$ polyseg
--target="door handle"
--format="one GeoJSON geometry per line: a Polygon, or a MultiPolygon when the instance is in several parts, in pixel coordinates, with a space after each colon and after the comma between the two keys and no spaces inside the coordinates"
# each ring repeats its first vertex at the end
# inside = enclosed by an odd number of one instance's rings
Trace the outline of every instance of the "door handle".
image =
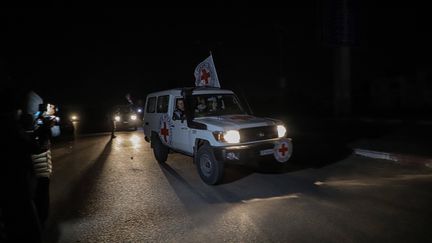
{"type": "Polygon", "coordinates": [[[169,126],[172,127],[172,128],[176,126],[174,125],[169,126]]]}
{"type": "Polygon", "coordinates": [[[185,127],[180,128],[183,130],[187,130],[189,128],[185,127]]]}

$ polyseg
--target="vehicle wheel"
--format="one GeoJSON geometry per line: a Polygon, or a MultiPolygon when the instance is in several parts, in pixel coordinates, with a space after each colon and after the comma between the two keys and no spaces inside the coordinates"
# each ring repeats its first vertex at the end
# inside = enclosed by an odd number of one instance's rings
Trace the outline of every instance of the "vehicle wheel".
{"type": "Polygon", "coordinates": [[[222,161],[218,161],[215,157],[212,150],[208,144],[204,144],[206,145],[201,146],[197,152],[196,164],[198,172],[201,178],[206,184],[213,185],[218,184],[221,180],[223,176],[224,169],[224,165],[222,161]]]}
{"type": "Polygon", "coordinates": [[[165,163],[167,159],[169,151],[169,148],[162,143],[159,138],[160,137],[154,137],[156,138],[152,138],[153,146],[153,152],[156,159],[159,163],[165,163]]]}

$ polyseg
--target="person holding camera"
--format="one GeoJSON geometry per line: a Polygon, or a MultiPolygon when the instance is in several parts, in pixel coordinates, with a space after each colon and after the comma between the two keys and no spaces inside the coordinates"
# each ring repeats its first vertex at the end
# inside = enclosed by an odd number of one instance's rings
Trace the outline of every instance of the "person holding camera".
{"type": "Polygon", "coordinates": [[[55,116],[56,111],[55,106],[51,104],[47,104],[45,109],[41,109],[39,117],[36,118],[35,123],[35,127],[33,131],[33,136],[39,146],[39,150],[34,153],[32,157],[37,178],[37,183],[35,197],[35,203],[39,216],[42,227],[48,217],[49,209],[49,189],[50,179],[52,172],[51,147],[51,137],[57,135],[56,128],[58,128],[58,117],[55,116]]]}
{"type": "MultiPolygon", "coordinates": [[[[28,109],[28,113],[33,116],[32,124],[28,126],[26,131],[37,145],[36,148],[32,152],[31,158],[33,162],[33,165],[37,180],[35,191],[34,202],[38,213],[41,226],[43,226],[48,217],[49,211],[49,190],[50,178],[52,173],[51,146],[51,137],[59,135],[59,129],[58,125],[59,119],[56,115],[56,108],[53,104],[48,104],[41,102],[43,103],[39,103],[39,108],[37,112],[28,109]]],[[[29,96],[38,96],[34,93],[29,96]]],[[[35,103],[34,98],[33,100],[28,102],[35,103]]],[[[34,104],[30,104],[32,105],[34,108],[34,104]]]]}

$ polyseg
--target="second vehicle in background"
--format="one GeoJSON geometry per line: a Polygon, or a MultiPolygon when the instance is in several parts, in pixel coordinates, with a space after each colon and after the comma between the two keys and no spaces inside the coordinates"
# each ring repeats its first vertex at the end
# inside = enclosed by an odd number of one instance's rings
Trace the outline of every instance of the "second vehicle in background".
{"type": "Polygon", "coordinates": [[[116,127],[117,131],[119,129],[130,129],[137,130],[137,128],[140,124],[140,121],[138,116],[133,106],[129,105],[119,105],[114,107],[113,117],[116,127]]]}

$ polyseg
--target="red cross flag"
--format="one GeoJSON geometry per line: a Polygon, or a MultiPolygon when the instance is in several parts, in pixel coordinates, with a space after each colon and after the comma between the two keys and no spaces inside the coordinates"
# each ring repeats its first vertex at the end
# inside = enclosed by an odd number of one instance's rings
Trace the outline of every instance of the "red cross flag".
{"type": "Polygon", "coordinates": [[[220,89],[220,85],[213,60],[211,53],[210,56],[203,61],[203,62],[199,63],[195,69],[194,73],[195,79],[195,86],[200,86],[219,87],[220,89]]]}

